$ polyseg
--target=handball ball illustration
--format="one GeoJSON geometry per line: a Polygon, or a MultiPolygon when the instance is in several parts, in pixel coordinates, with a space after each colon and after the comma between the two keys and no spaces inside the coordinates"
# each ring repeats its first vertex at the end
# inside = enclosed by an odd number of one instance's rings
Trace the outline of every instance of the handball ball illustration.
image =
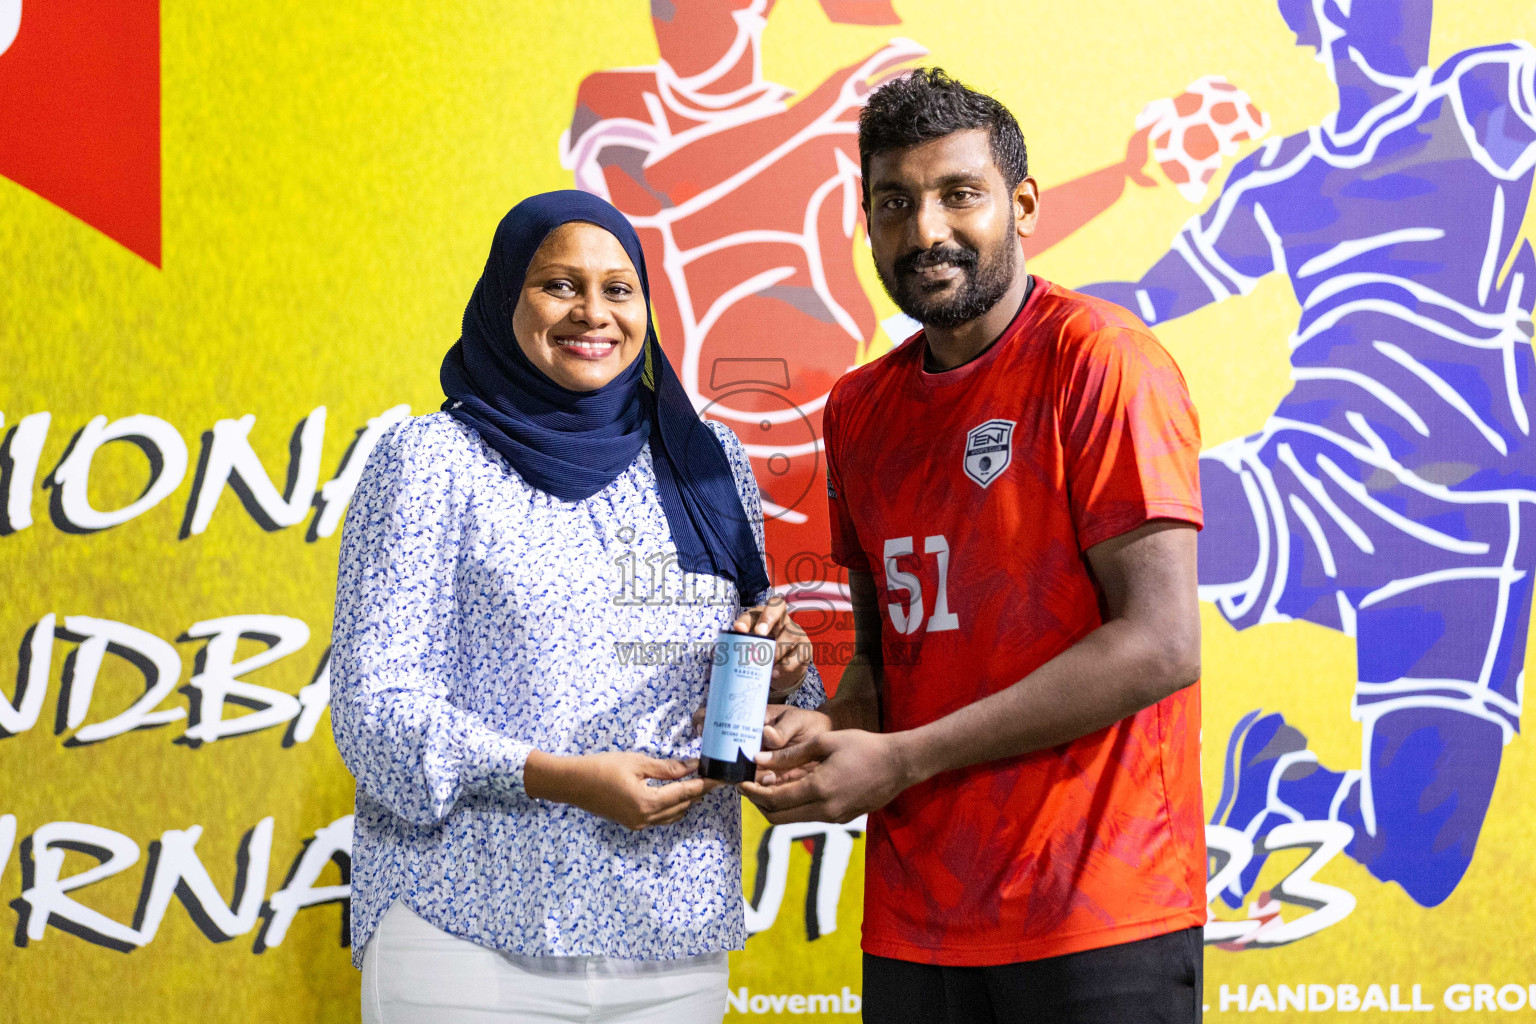
{"type": "Polygon", "coordinates": [[[1222,157],[1236,154],[1238,142],[1260,138],[1269,131],[1269,116],[1258,109],[1245,92],[1227,82],[1223,76],[1205,76],[1189,85],[1181,95],[1148,102],[1134,122],[1138,130],[1149,128],[1153,157],[1186,199],[1196,203],[1204,197],[1209,182],[1220,166],[1222,157]]]}

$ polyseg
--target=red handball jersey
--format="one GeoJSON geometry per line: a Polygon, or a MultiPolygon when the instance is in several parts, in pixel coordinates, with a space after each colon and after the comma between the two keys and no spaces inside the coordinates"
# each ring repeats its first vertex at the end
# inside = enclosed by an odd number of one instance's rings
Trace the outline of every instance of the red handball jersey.
{"type": "MultiPolygon", "coordinates": [[[[1121,307],[1038,280],[1028,302],[996,343],[975,361],[942,373],[925,373],[923,334],[842,378],[832,392],[824,416],[834,558],[849,569],[873,573],[881,611],[885,665],[881,696],[885,731],[916,728],[1013,685],[1101,625],[1101,600],[1083,552],[1155,518],[1202,524],[1198,470],[1199,426],[1180,370],[1143,324],[1121,307]]],[[[932,964],[975,966],[1032,960],[1149,937],[1204,923],[1206,862],[1199,764],[1200,707],[1196,684],[1114,725],[1055,748],[941,774],[906,791],[869,818],[863,948],[874,955],[932,964]]]]}

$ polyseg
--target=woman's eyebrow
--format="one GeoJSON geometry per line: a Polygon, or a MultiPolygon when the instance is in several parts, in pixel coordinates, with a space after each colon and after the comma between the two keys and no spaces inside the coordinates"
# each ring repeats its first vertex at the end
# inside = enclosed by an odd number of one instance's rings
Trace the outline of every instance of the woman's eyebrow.
{"type": "Polygon", "coordinates": [[[632,276],[638,276],[634,270],[627,266],[613,266],[594,271],[591,268],[556,262],[540,264],[529,269],[530,275],[534,273],[563,272],[581,275],[605,276],[622,274],[632,276]]]}

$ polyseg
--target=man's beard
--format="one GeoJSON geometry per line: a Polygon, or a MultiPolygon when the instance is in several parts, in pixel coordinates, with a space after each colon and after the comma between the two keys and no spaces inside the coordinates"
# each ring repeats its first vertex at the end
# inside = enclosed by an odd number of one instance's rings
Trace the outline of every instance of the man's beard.
{"type": "Polygon", "coordinates": [[[1015,248],[1007,238],[985,262],[976,250],[958,245],[937,246],[904,254],[894,262],[894,282],[876,265],[883,286],[902,312],[925,325],[947,329],[957,327],[990,311],[1009,289],[1014,280],[1016,265],[1015,248]],[[939,264],[950,264],[963,272],[957,287],[947,296],[929,296],[916,276],[917,270],[939,264]]]}

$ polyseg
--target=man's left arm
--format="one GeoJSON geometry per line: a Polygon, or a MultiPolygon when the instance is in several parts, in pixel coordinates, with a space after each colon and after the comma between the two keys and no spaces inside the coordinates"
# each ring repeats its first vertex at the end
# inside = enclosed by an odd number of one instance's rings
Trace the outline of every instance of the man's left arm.
{"type": "Polygon", "coordinates": [[[905,789],[945,771],[1058,746],[1111,725],[1195,682],[1200,676],[1200,628],[1197,597],[1196,530],[1193,524],[1170,520],[1154,520],[1087,549],[1088,565],[1103,595],[1106,611],[1104,624],[1070,648],[1008,688],[917,729],[885,734],[850,729],[828,732],[761,756],[758,763],[777,774],[810,762],[820,762],[813,770],[779,786],[743,783],[741,789],[776,824],[795,821],[846,821],[884,805],[905,789]]]}

